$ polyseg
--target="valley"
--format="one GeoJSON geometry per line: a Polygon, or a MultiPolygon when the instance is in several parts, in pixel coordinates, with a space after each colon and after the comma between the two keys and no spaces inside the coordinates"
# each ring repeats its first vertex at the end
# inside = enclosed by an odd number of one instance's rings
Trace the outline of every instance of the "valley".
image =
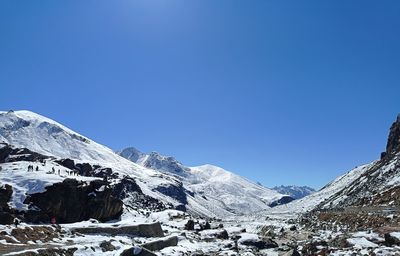
{"type": "Polygon", "coordinates": [[[358,167],[337,178],[318,191],[297,187],[283,187],[270,189],[211,164],[193,167],[185,166],[173,157],[164,156],[156,152],[144,153],[132,147],[116,152],[81,135],[55,121],[29,111],[0,112],[0,255],[9,255],[214,255],[269,255],[273,256],[308,255],[400,255],[400,161],[400,117],[395,121],[390,129],[386,150],[378,160],[358,167]]]}

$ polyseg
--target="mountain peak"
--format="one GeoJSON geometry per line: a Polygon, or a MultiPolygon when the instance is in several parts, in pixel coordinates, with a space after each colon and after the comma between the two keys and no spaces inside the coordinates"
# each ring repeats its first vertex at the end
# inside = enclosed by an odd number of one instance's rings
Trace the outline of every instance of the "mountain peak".
{"type": "Polygon", "coordinates": [[[315,191],[313,188],[306,186],[286,185],[288,186],[282,185],[281,186],[277,186],[273,188],[272,189],[280,193],[289,195],[293,198],[295,199],[299,199],[309,195],[315,192],[315,191]]]}
{"type": "Polygon", "coordinates": [[[161,155],[159,152],[153,151],[148,154],[142,152],[133,147],[129,147],[117,153],[121,156],[131,161],[141,165],[145,167],[168,173],[177,174],[175,175],[185,176],[190,169],[186,167],[174,158],[175,157],[161,155]]]}

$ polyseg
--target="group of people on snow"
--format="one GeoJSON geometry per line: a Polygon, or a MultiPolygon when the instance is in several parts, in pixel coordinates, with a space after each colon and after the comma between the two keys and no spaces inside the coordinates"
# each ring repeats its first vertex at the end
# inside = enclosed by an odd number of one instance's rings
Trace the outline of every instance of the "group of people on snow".
{"type": "MultiPolygon", "coordinates": [[[[73,176],[78,176],[79,174],[79,172],[74,170],[69,171],[69,170],[64,171],[66,172],[68,176],[72,175],[73,176]]],[[[39,166],[34,167],[33,165],[28,165],[28,172],[33,172],[34,170],[39,171],[39,166]]],[[[53,167],[52,166],[52,170],[47,173],[50,174],[54,174],[56,173],[56,169],[53,167]]],[[[58,168],[57,173],[60,177],[61,175],[61,170],[59,169],[58,168]]]]}
{"type": "MultiPolygon", "coordinates": [[[[32,165],[28,165],[28,172],[33,172],[34,170],[34,166],[32,165]]],[[[36,166],[35,170],[38,171],[39,171],[39,166],[36,166]]]]}

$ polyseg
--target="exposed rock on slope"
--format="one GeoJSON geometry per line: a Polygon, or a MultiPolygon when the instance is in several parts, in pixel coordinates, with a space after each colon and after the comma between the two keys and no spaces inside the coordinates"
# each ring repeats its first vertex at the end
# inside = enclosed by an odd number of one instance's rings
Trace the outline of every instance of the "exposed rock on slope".
{"type": "Polygon", "coordinates": [[[88,185],[73,179],[66,179],[61,183],[57,183],[47,188],[45,192],[30,195],[24,202],[29,204],[31,209],[27,212],[26,217],[27,221],[34,222],[47,222],[54,217],[60,223],[68,223],[77,222],[93,218],[102,221],[106,221],[118,218],[121,214],[123,204],[121,200],[112,196],[112,189],[108,187],[108,183],[98,180],[93,181],[88,185]]]}
{"type": "Polygon", "coordinates": [[[318,191],[308,196],[283,206],[278,207],[277,211],[298,212],[306,212],[312,210],[347,210],[351,211],[365,206],[374,207],[372,211],[380,211],[380,209],[389,209],[394,206],[400,206],[400,199],[395,195],[400,195],[400,164],[399,160],[400,148],[400,119],[399,116],[391,126],[386,151],[382,155],[381,159],[365,165],[360,166],[337,178],[318,191]]]}

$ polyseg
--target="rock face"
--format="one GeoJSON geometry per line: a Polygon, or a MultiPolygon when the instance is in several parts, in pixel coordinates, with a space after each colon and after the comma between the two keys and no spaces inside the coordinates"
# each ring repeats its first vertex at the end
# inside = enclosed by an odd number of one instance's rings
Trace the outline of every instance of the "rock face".
{"type": "Polygon", "coordinates": [[[394,155],[395,154],[399,152],[400,152],[400,113],[397,117],[396,121],[391,126],[389,135],[386,148],[385,157],[394,155]]]}
{"type": "Polygon", "coordinates": [[[25,203],[29,204],[31,209],[25,215],[27,221],[34,222],[49,222],[50,218],[55,218],[58,223],[68,223],[77,222],[93,218],[102,221],[106,221],[118,218],[121,214],[123,204],[121,200],[112,196],[112,190],[107,187],[107,183],[99,180],[92,181],[89,185],[74,179],[66,179],[61,183],[57,183],[47,188],[46,192],[33,194],[26,198],[25,203]]]}
{"type": "Polygon", "coordinates": [[[13,191],[12,192],[12,187],[6,184],[5,186],[0,188],[0,224],[4,225],[8,224],[12,224],[14,219],[14,215],[11,210],[8,204],[11,198],[13,191]]]}
{"type": "Polygon", "coordinates": [[[16,148],[9,145],[5,143],[0,143],[0,163],[11,162],[23,161],[27,161],[36,162],[34,161],[42,162],[49,157],[32,151],[28,149],[24,148],[16,148]]]}
{"type": "Polygon", "coordinates": [[[167,186],[160,186],[154,189],[157,191],[174,199],[184,205],[188,204],[187,198],[187,194],[189,194],[193,196],[193,193],[185,189],[182,183],[180,181],[176,186],[171,184],[167,186]]]}
{"type": "Polygon", "coordinates": [[[275,201],[269,204],[270,207],[274,207],[280,205],[286,204],[289,203],[295,199],[290,196],[284,196],[278,200],[275,201]]]}

